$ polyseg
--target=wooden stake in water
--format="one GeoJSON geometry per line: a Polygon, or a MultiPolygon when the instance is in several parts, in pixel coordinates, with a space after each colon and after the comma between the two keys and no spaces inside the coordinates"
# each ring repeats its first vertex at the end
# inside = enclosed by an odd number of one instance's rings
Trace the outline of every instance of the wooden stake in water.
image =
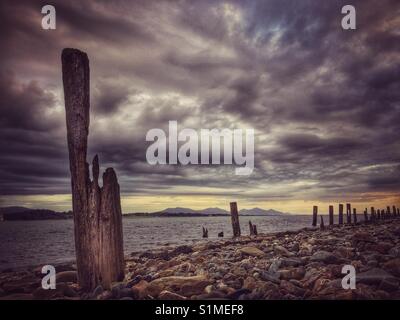
{"type": "Polygon", "coordinates": [[[330,205],[329,208],[329,225],[333,225],[334,223],[334,209],[333,205],[330,205]]]}
{"type": "Polygon", "coordinates": [[[368,212],[367,208],[365,208],[364,213],[364,221],[367,222],[368,222],[368,212]]]}
{"type": "Polygon", "coordinates": [[[354,224],[357,224],[357,215],[356,208],[353,208],[353,220],[354,224]]]}
{"type": "Polygon", "coordinates": [[[339,225],[343,225],[343,204],[339,204],[339,222],[338,220],[339,225]]]}
{"type": "Polygon", "coordinates": [[[346,205],[346,212],[347,224],[351,224],[351,205],[352,204],[348,203],[346,205]]]}
{"type": "Polygon", "coordinates": [[[231,202],[230,205],[231,217],[233,232],[233,237],[240,237],[241,233],[240,229],[239,218],[238,214],[237,203],[235,202],[231,202]]]}
{"type": "Polygon", "coordinates": [[[317,224],[318,207],[319,206],[313,206],[313,215],[312,226],[314,226],[314,228],[317,224]]]}

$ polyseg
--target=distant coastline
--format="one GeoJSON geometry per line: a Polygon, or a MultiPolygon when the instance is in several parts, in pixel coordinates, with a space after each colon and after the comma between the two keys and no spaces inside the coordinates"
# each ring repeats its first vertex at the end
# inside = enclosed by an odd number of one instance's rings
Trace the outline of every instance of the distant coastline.
{"type": "MultiPolygon", "coordinates": [[[[0,221],[15,221],[38,220],[53,220],[72,219],[73,215],[72,211],[65,212],[61,212],[45,209],[34,209],[23,207],[18,207],[6,207],[0,208],[0,221]]],[[[123,214],[123,217],[202,217],[225,216],[231,216],[228,211],[218,208],[208,208],[201,210],[195,210],[188,208],[169,208],[156,212],[140,212],[123,214]]],[[[239,214],[243,216],[276,216],[289,215],[285,213],[271,209],[267,210],[259,208],[255,208],[251,209],[243,209],[239,211],[239,214]]]]}

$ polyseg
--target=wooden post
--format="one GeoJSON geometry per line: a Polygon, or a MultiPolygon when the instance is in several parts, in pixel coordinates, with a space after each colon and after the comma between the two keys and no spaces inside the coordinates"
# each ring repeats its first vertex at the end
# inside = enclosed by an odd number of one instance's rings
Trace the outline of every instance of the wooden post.
{"type": "Polygon", "coordinates": [[[323,217],[324,216],[320,216],[320,229],[323,230],[325,229],[323,217]]]}
{"type": "Polygon", "coordinates": [[[394,217],[396,217],[396,208],[393,204],[392,209],[393,218],[394,217]]]}
{"type": "Polygon", "coordinates": [[[256,237],[258,235],[257,226],[255,225],[253,225],[253,233],[256,237]]]}
{"type": "Polygon", "coordinates": [[[364,221],[367,222],[368,222],[368,212],[367,208],[365,208],[364,213],[364,221]]]}
{"type": "Polygon", "coordinates": [[[314,226],[314,228],[317,224],[318,207],[319,206],[313,206],[313,215],[312,226],[314,226]]]}
{"type": "Polygon", "coordinates": [[[75,247],[78,278],[78,283],[82,290],[87,292],[102,284],[105,288],[109,288],[112,281],[121,281],[124,276],[124,264],[122,230],[122,215],[121,211],[119,187],[115,173],[112,168],[107,169],[103,176],[103,188],[99,187],[98,181],[99,175],[99,166],[98,157],[94,156],[92,169],[93,181],[89,176],[89,166],[86,160],[87,156],[87,141],[89,130],[90,89],[89,84],[90,80],[89,59],[85,53],[75,49],[64,49],[61,56],[66,115],[67,135],[71,177],[72,203],[74,218],[75,247]]]}
{"type": "Polygon", "coordinates": [[[397,216],[400,216],[400,208],[397,208],[397,216]]]}
{"type": "Polygon", "coordinates": [[[339,225],[343,225],[343,204],[339,204],[339,225]]]}
{"type": "Polygon", "coordinates": [[[390,206],[387,206],[387,210],[386,211],[388,219],[389,218],[391,217],[391,213],[390,206]]]}
{"type": "Polygon", "coordinates": [[[233,232],[233,237],[240,237],[241,233],[240,228],[239,219],[237,207],[237,203],[235,202],[231,202],[230,205],[231,217],[233,232]]]}
{"type": "Polygon", "coordinates": [[[352,204],[348,203],[346,205],[346,212],[347,224],[351,224],[351,205],[352,204]]]}
{"type": "Polygon", "coordinates": [[[253,230],[254,232],[253,226],[250,220],[249,219],[249,224],[250,236],[254,235],[253,234],[253,230]]]}
{"type": "Polygon", "coordinates": [[[203,233],[202,237],[204,238],[208,238],[208,229],[204,227],[202,227],[202,235],[203,233]]]}
{"type": "Polygon", "coordinates": [[[334,223],[334,209],[333,205],[330,205],[329,208],[329,225],[333,225],[334,223]]]}
{"type": "Polygon", "coordinates": [[[354,224],[357,224],[357,215],[356,208],[353,208],[353,220],[354,224]]]}
{"type": "Polygon", "coordinates": [[[373,207],[371,207],[371,215],[370,220],[376,220],[376,215],[375,208],[373,207]]]}
{"type": "Polygon", "coordinates": [[[377,211],[377,219],[380,220],[381,218],[381,213],[379,208],[377,211]]]}

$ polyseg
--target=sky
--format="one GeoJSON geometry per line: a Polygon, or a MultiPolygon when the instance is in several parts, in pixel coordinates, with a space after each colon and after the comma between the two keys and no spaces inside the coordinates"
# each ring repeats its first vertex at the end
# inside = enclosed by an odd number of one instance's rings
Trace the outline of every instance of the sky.
{"type": "Polygon", "coordinates": [[[178,206],[198,209],[213,207],[228,209],[230,201],[237,201],[239,208],[263,207],[294,213],[312,213],[312,205],[319,205],[324,212],[330,204],[350,202],[359,210],[372,206],[400,205],[400,4],[398,0],[374,0],[351,1],[356,8],[357,30],[343,30],[341,8],[350,1],[270,0],[264,1],[16,1],[2,0],[0,4],[0,28],[2,47],[0,54],[0,206],[18,205],[67,211],[71,208],[70,183],[61,68],[61,50],[67,47],[77,48],[87,53],[90,59],[91,111],[88,162],[98,153],[103,172],[108,166],[116,169],[121,189],[123,212],[150,212],[178,206]],[[146,161],[146,150],[151,143],[145,140],[147,131],[153,128],[167,129],[169,121],[178,121],[178,129],[249,128],[255,129],[255,168],[251,176],[236,176],[232,166],[180,165],[149,165],[146,161]],[[57,30],[43,30],[41,8],[46,4],[55,5],[57,17],[57,30]]]}

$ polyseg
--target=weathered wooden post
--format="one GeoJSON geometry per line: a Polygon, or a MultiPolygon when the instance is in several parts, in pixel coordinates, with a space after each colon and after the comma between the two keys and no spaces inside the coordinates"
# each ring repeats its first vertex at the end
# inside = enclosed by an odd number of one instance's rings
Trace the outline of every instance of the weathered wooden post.
{"type": "Polygon", "coordinates": [[[334,209],[333,205],[330,205],[329,208],[329,225],[333,225],[334,223],[334,209]]]}
{"type": "Polygon", "coordinates": [[[379,208],[377,211],[377,219],[380,220],[381,218],[381,212],[379,208]]]}
{"type": "Polygon", "coordinates": [[[318,207],[319,206],[313,206],[313,215],[312,226],[314,226],[314,228],[317,224],[318,207]]]}
{"type": "Polygon", "coordinates": [[[339,222],[338,220],[339,225],[343,225],[343,204],[339,204],[339,220],[338,218],[339,222]]]}
{"type": "Polygon", "coordinates": [[[249,226],[250,236],[257,235],[257,229],[256,225],[252,224],[251,220],[250,222],[249,220],[249,226]]]}
{"type": "Polygon", "coordinates": [[[99,187],[98,181],[99,175],[99,169],[98,156],[94,157],[92,170],[93,178],[91,182],[89,175],[89,165],[86,161],[87,153],[87,141],[89,130],[90,110],[90,81],[89,60],[86,53],[73,49],[63,49],[61,60],[65,103],[68,147],[71,177],[72,201],[74,221],[75,246],[78,278],[78,282],[83,291],[90,291],[100,284],[109,289],[111,281],[121,281],[124,276],[124,264],[122,230],[122,218],[119,187],[115,173],[112,168],[108,168],[103,176],[103,187],[99,187]]]}
{"type": "MultiPolygon", "coordinates": [[[[365,208],[364,213],[364,221],[367,222],[368,222],[368,212],[367,208],[365,208]]],[[[372,214],[371,217],[372,219],[372,214]]]]}
{"type": "Polygon", "coordinates": [[[397,216],[400,216],[400,208],[397,208],[397,216]]]}
{"type": "Polygon", "coordinates": [[[389,218],[391,217],[391,211],[390,206],[387,206],[387,210],[386,211],[388,219],[389,218]]]}
{"type": "Polygon", "coordinates": [[[253,233],[256,237],[258,235],[257,226],[255,225],[253,225],[253,233]]]}
{"type": "Polygon", "coordinates": [[[208,229],[204,227],[202,227],[202,237],[204,238],[208,238],[208,229]]]}
{"type": "Polygon", "coordinates": [[[373,207],[371,207],[371,213],[370,220],[372,221],[376,220],[376,215],[375,208],[373,207]]]}
{"type": "Polygon", "coordinates": [[[235,202],[231,202],[230,205],[231,217],[233,232],[233,237],[240,237],[241,233],[240,228],[239,219],[237,207],[237,203],[235,202]]]}
{"type": "Polygon", "coordinates": [[[393,205],[392,207],[393,217],[396,217],[396,207],[393,205]]]}
{"type": "Polygon", "coordinates": [[[352,204],[348,203],[346,205],[346,212],[347,224],[351,224],[351,205],[352,204]]]}
{"type": "Polygon", "coordinates": [[[321,214],[320,219],[320,229],[323,230],[325,229],[323,217],[321,214]]]}
{"type": "Polygon", "coordinates": [[[353,220],[354,224],[357,224],[357,215],[356,208],[353,208],[353,220]]]}

